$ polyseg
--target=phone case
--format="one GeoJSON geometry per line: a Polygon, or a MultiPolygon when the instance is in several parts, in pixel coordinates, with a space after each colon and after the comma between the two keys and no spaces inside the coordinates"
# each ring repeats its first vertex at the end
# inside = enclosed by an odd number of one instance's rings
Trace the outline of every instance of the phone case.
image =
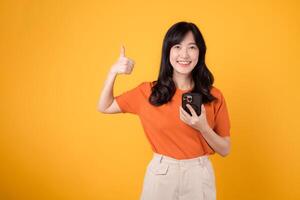
{"type": "Polygon", "coordinates": [[[183,94],[182,95],[182,108],[192,116],[192,115],[189,109],[186,105],[186,104],[190,104],[196,112],[198,116],[201,114],[202,95],[201,95],[198,93],[185,93],[183,94]]]}

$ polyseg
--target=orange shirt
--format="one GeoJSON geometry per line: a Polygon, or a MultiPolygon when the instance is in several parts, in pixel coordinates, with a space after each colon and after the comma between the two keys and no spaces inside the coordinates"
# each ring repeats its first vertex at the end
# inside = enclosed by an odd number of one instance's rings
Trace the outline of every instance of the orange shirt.
{"type": "MultiPolygon", "coordinates": [[[[130,113],[138,115],[143,127],[144,131],[153,151],[162,154],[178,159],[187,159],[209,154],[215,154],[214,150],[210,147],[200,132],[182,121],[180,118],[179,107],[181,104],[181,100],[182,94],[192,90],[181,90],[177,88],[172,100],[167,103],[160,106],[154,106],[147,101],[151,93],[151,82],[143,82],[130,90],[124,92],[115,98],[123,114],[124,113],[130,113]]],[[[213,86],[210,93],[218,99],[204,105],[206,110],[206,116],[209,126],[219,135],[223,137],[230,135],[230,121],[225,100],[220,90],[213,86]]]]}

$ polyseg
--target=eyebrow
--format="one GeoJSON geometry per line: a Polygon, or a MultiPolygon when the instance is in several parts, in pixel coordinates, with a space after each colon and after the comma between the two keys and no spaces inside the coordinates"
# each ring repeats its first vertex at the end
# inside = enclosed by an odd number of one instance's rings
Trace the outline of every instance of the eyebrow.
{"type": "MultiPolygon", "coordinates": [[[[197,44],[193,42],[189,42],[191,43],[188,43],[188,45],[192,44],[196,45],[197,44]]],[[[181,43],[180,42],[180,44],[181,44],[181,43]]]]}

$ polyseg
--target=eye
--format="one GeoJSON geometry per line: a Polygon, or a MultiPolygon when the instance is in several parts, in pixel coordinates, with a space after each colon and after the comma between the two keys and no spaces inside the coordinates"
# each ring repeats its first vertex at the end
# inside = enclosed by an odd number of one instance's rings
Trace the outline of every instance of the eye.
{"type": "Polygon", "coordinates": [[[178,45],[176,45],[172,48],[179,49],[181,47],[178,45]]]}
{"type": "Polygon", "coordinates": [[[192,46],[189,48],[193,49],[197,49],[197,47],[196,46],[192,46]]]}

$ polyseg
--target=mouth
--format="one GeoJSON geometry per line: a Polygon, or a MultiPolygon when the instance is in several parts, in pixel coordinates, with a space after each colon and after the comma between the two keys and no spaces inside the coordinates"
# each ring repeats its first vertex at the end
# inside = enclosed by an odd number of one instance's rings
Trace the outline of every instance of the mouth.
{"type": "Polygon", "coordinates": [[[177,63],[184,67],[186,67],[190,65],[191,61],[177,61],[177,63]]]}

